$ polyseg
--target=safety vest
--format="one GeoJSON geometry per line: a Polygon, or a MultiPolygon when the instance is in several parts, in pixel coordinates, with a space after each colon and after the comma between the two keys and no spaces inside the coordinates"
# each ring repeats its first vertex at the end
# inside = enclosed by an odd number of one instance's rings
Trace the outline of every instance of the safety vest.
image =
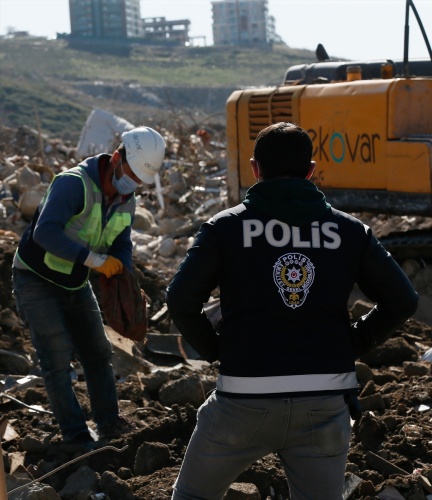
{"type": "MultiPolygon", "coordinates": [[[[85,248],[98,253],[104,253],[108,251],[117,236],[127,227],[131,225],[136,203],[134,195],[124,203],[118,204],[104,227],[103,222],[103,195],[100,188],[82,168],[77,166],[59,174],[54,178],[40,205],[38,213],[42,210],[54,182],[61,176],[70,175],[82,179],[84,190],[84,206],[82,211],[71,218],[66,225],[64,230],[66,235],[72,240],[81,243],[85,248]]],[[[82,264],[61,258],[49,252],[43,251],[35,244],[32,233],[24,246],[18,249],[18,258],[30,269],[44,278],[58,285],[68,289],[75,289],[80,288],[87,282],[90,270],[82,264]],[[39,252],[33,247],[38,247],[39,252]]]]}

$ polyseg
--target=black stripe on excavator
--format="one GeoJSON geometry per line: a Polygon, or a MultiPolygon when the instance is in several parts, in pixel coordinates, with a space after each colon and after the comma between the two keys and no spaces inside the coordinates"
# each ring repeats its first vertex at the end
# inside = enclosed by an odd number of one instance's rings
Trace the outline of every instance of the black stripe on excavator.
{"type": "Polygon", "coordinates": [[[380,238],[380,242],[399,264],[400,263],[408,259],[421,259],[427,262],[432,261],[432,230],[411,230],[409,231],[389,234],[388,236],[380,238]]]}

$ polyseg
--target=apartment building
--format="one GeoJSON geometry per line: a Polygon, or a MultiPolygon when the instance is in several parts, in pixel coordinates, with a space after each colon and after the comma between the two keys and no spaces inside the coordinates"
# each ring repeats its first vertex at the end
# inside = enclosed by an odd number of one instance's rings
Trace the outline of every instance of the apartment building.
{"type": "Polygon", "coordinates": [[[70,17],[71,27],[71,36],[79,38],[110,38],[111,40],[129,38],[139,38],[143,36],[144,32],[143,24],[140,13],[140,0],[69,0],[70,17]]]}
{"type": "Polygon", "coordinates": [[[211,2],[213,15],[213,39],[215,45],[243,45],[261,43],[259,44],[269,43],[278,39],[275,33],[275,25],[274,18],[268,14],[268,0],[216,0],[211,2]]]}

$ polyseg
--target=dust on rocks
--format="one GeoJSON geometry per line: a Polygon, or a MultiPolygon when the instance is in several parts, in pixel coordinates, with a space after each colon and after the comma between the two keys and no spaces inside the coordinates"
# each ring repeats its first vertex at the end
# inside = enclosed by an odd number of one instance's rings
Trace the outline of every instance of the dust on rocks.
{"type": "MultiPolygon", "coordinates": [[[[122,500],[168,500],[188,442],[195,424],[197,409],[215,385],[218,366],[206,363],[182,340],[171,321],[164,302],[165,288],[191,243],[201,223],[211,215],[227,206],[225,145],[223,137],[210,130],[192,131],[181,135],[162,129],[169,151],[157,185],[137,191],[137,213],[132,230],[134,267],[147,298],[149,325],[146,343],[137,343],[121,337],[106,326],[113,344],[119,401],[121,412],[136,424],[135,430],[91,452],[64,443],[50,409],[27,327],[18,316],[12,294],[11,277],[12,259],[20,237],[55,173],[78,164],[75,146],[57,139],[51,139],[29,128],[11,129],[1,127],[0,136],[0,398],[3,462],[9,499],[122,500]]],[[[416,500],[432,498],[432,325],[425,306],[419,317],[412,318],[386,343],[358,360],[356,364],[363,414],[353,422],[351,447],[348,458],[344,499],[402,498],[416,500]]],[[[283,471],[276,456],[268,455],[245,470],[226,494],[226,499],[289,499],[289,493],[283,471]]],[[[430,226],[430,219],[376,216],[356,213],[379,234],[430,226]]],[[[90,429],[94,430],[82,371],[77,358],[73,365],[74,387],[80,402],[87,413],[90,429]]],[[[412,280],[418,279],[425,304],[430,304],[430,284],[417,261],[403,263],[412,280]]],[[[353,320],[368,311],[372,305],[354,293],[350,311],[353,320]]],[[[219,321],[218,298],[216,294],[205,308],[213,323],[219,321]]],[[[98,280],[91,278],[97,292],[98,280]]]]}

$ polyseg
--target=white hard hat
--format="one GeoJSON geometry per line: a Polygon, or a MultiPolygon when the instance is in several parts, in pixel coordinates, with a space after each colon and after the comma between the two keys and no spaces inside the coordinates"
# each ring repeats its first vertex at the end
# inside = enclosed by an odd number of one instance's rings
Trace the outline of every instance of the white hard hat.
{"type": "Polygon", "coordinates": [[[133,172],[141,181],[150,184],[154,184],[154,177],[158,172],[163,162],[165,154],[165,149],[166,145],[164,140],[158,132],[151,128],[142,126],[123,133],[121,137],[125,147],[127,161],[133,172]]]}

